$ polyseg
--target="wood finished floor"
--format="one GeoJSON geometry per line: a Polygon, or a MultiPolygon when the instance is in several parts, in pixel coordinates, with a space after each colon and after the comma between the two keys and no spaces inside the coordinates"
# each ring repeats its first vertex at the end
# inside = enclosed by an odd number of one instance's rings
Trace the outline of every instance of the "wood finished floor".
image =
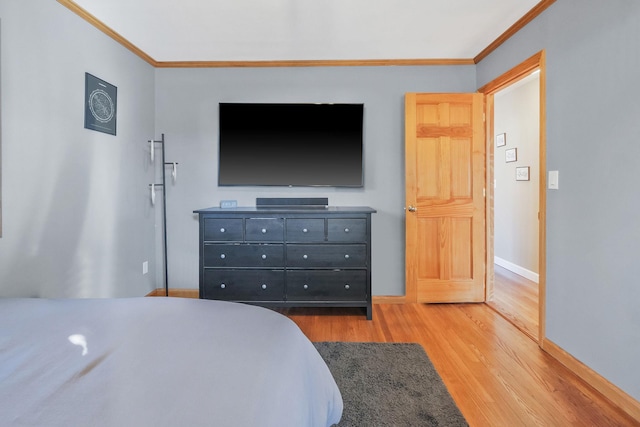
{"type": "Polygon", "coordinates": [[[525,333],[537,341],[538,337],[539,313],[538,309],[539,299],[539,289],[538,284],[506,269],[495,264],[494,299],[490,301],[487,304],[525,333]]]}
{"type": "Polygon", "coordinates": [[[639,420],[634,420],[611,404],[554,359],[542,351],[535,342],[502,316],[485,304],[373,304],[373,321],[367,321],[359,310],[347,309],[284,309],[279,311],[294,320],[311,341],[395,342],[416,342],[421,343],[470,426],[639,426],[639,420]]]}

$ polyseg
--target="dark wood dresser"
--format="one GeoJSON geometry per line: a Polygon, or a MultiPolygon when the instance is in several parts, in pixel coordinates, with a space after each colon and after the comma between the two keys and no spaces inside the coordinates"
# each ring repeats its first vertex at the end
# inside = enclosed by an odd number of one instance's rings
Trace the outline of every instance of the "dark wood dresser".
{"type": "Polygon", "coordinates": [[[368,207],[328,207],[316,208],[281,207],[213,208],[195,210],[199,215],[199,245],[200,261],[199,298],[234,301],[270,307],[363,307],[366,311],[367,320],[372,318],[371,296],[371,215],[375,210],[368,207]]]}

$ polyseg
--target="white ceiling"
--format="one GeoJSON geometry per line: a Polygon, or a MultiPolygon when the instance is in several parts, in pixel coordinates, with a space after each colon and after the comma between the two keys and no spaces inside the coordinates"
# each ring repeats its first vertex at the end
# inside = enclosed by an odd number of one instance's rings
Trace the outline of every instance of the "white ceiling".
{"type": "Polygon", "coordinates": [[[425,59],[469,59],[476,56],[537,4],[539,0],[182,0],[73,0],[78,5],[155,60],[160,62],[187,61],[382,60],[425,59]]]}

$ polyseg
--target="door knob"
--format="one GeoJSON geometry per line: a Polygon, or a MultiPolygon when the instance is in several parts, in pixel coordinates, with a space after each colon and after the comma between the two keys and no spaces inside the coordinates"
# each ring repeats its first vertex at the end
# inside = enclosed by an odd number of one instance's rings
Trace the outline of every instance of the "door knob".
{"type": "Polygon", "coordinates": [[[408,206],[407,210],[410,212],[416,212],[417,210],[417,208],[413,206],[409,205],[411,206],[408,206]]]}

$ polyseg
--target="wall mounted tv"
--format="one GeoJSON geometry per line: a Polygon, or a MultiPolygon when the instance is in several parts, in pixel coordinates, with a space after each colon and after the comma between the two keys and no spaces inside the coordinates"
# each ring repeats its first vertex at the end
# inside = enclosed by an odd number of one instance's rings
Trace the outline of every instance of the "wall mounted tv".
{"type": "Polygon", "coordinates": [[[316,186],[363,187],[363,104],[297,103],[219,103],[219,163],[218,186],[316,186]]]}

